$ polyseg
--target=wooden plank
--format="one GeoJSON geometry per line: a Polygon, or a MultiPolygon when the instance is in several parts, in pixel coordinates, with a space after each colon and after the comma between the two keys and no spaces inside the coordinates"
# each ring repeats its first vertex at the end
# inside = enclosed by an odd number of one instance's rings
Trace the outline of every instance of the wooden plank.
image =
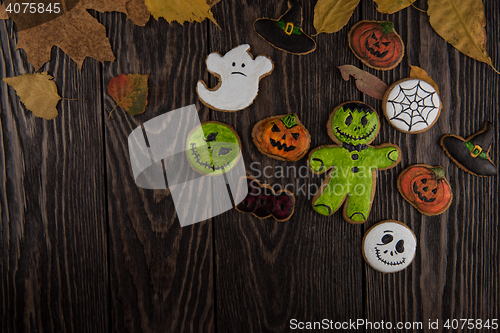
{"type": "MultiPolygon", "coordinates": [[[[402,162],[394,172],[379,180],[379,191],[388,195],[375,197],[373,214],[380,220],[395,219],[407,224],[417,236],[418,248],[414,262],[403,272],[384,275],[366,266],[366,317],[370,322],[391,321],[394,325],[398,322],[421,322],[425,332],[430,332],[429,321],[439,320],[440,330],[446,319],[470,318],[486,320],[499,317],[499,281],[496,275],[499,269],[498,226],[498,199],[492,194],[498,192],[498,177],[480,178],[465,173],[450,161],[439,146],[439,140],[445,133],[453,133],[467,137],[481,128],[485,120],[492,120],[498,133],[498,106],[499,76],[486,65],[466,57],[444,41],[431,27],[427,15],[410,8],[389,16],[377,13],[373,4],[364,2],[362,15],[364,20],[392,20],[406,45],[406,54],[400,66],[386,73],[374,72],[388,84],[409,76],[410,64],[423,68],[438,85],[443,106],[440,117],[432,129],[417,135],[399,133],[385,121],[380,135],[382,142],[390,141],[399,145],[403,152],[402,162]],[[454,192],[454,200],[449,210],[439,216],[429,217],[421,215],[398,194],[395,185],[397,176],[402,169],[414,163],[424,163],[443,166],[454,192]]],[[[497,37],[500,5],[486,2],[487,22],[491,44],[498,63],[499,50],[497,37]]],[[[491,150],[491,155],[498,166],[498,139],[491,150]]],[[[372,224],[365,224],[366,231],[372,224]]],[[[379,109],[382,104],[375,102],[379,109]]]]}
{"type": "MultiPolygon", "coordinates": [[[[311,148],[332,143],[326,129],[327,119],[335,106],[343,102],[362,98],[352,82],[344,82],[336,66],[348,63],[360,65],[347,46],[347,29],[335,34],[323,34],[316,37],[317,50],[306,56],[296,56],[276,50],[253,31],[253,22],[260,17],[278,18],[287,8],[286,1],[275,3],[262,1],[252,2],[225,1],[212,10],[222,30],[210,26],[210,51],[223,54],[240,44],[249,43],[253,56],[266,55],[274,61],[274,72],[261,80],[259,94],[253,104],[245,110],[234,113],[212,112],[214,119],[233,125],[241,138],[244,159],[248,173],[269,184],[292,185],[296,194],[295,213],[288,222],[277,222],[272,219],[261,220],[234,210],[214,218],[216,262],[216,306],[217,332],[281,332],[291,330],[290,320],[295,318],[299,321],[319,321],[325,318],[344,320],[351,318],[363,318],[363,262],[360,252],[363,226],[347,224],[339,213],[327,218],[312,211],[311,198],[325,176],[314,176],[307,172],[306,158],[296,162],[280,162],[261,154],[253,144],[250,134],[255,123],[269,116],[295,112],[312,135],[311,148]]],[[[305,31],[312,35],[315,31],[312,24],[314,3],[302,2],[305,31]]],[[[352,22],[360,15],[356,9],[352,22]]],[[[217,81],[212,77],[212,87],[217,81]]]]}
{"type": "MultiPolygon", "coordinates": [[[[1,279],[0,328],[1,332],[58,332],[75,331],[104,332],[109,330],[109,302],[105,206],[102,113],[100,93],[101,87],[101,66],[96,60],[87,60],[80,74],[75,63],[59,49],[53,47],[52,60],[42,68],[54,76],[60,95],[66,98],[85,98],[84,101],[61,101],[58,106],[59,116],[50,121],[35,117],[21,105],[13,89],[0,81],[1,110],[0,119],[0,196],[1,256],[0,273],[1,279]]],[[[1,54],[0,59],[0,78],[28,73],[32,68],[27,63],[24,51],[14,51],[16,45],[9,37],[11,21],[0,21],[1,54]]]]}
{"type": "MultiPolygon", "coordinates": [[[[202,70],[207,48],[207,22],[181,25],[177,23],[168,24],[163,18],[158,21],[152,18],[145,27],[135,26],[121,14],[113,13],[105,16],[102,22],[106,29],[117,58],[115,62],[105,65],[103,87],[107,86],[110,79],[122,73],[150,73],[148,105],[145,113],[135,117],[130,116],[120,109],[116,110],[105,124],[106,141],[107,187],[110,240],[112,328],[116,331],[177,332],[211,332],[214,328],[212,245],[212,225],[209,221],[181,228],[177,219],[172,198],[167,191],[156,191],[140,188],[135,183],[129,159],[128,136],[138,126],[166,112],[195,103],[197,99],[194,88],[202,70]]],[[[103,88],[105,114],[116,105],[103,88]]],[[[201,120],[208,120],[208,112],[200,113],[201,120]]]]}

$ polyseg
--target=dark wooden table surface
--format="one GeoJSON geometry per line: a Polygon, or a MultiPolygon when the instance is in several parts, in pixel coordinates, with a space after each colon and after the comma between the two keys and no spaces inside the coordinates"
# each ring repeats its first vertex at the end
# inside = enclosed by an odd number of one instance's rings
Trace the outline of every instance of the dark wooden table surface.
{"type": "MultiPolygon", "coordinates": [[[[292,319],[302,322],[330,319],[339,322],[360,319],[376,322],[423,322],[423,331],[430,332],[428,322],[438,320],[441,328],[446,319],[500,319],[499,177],[481,178],[465,173],[449,160],[437,142],[447,132],[467,137],[481,128],[485,120],[492,121],[498,134],[500,76],[486,65],[462,55],[434,32],[426,14],[410,8],[389,16],[378,13],[372,1],[362,0],[346,27],[337,33],[317,35],[317,51],[302,57],[275,50],[255,33],[251,25],[258,17],[277,17],[287,9],[285,1],[249,1],[223,0],[212,9],[220,29],[209,21],[182,25],[152,18],[145,27],[135,26],[124,14],[91,12],[105,28],[117,61],[102,64],[88,57],[81,68],[57,47],[52,48],[52,58],[42,69],[54,76],[61,96],[86,100],[59,102],[59,116],[51,121],[36,118],[21,105],[13,89],[0,82],[0,270],[1,274],[0,332],[286,332],[292,319]],[[381,117],[381,131],[374,143],[393,142],[402,148],[402,161],[395,169],[379,172],[371,216],[364,225],[347,224],[339,212],[328,218],[313,212],[308,196],[297,195],[295,213],[287,223],[259,219],[232,210],[204,222],[180,228],[169,191],[143,189],[136,186],[130,165],[127,139],[132,130],[151,118],[180,107],[195,103],[202,121],[215,120],[231,124],[240,136],[248,173],[256,175],[249,165],[256,161],[276,169],[289,166],[306,167],[306,159],[291,163],[277,161],[260,154],[249,136],[255,122],[272,115],[296,112],[312,136],[312,147],[331,143],[324,126],[334,106],[351,99],[370,103],[382,116],[381,102],[358,92],[353,81],[344,82],[336,65],[352,64],[370,72],[389,84],[409,76],[411,64],[424,68],[437,83],[444,106],[437,123],[425,133],[414,135],[400,133],[381,117]],[[227,113],[210,110],[198,101],[194,86],[200,78],[212,86],[218,81],[207,72],[204,60],[214,50],[223,54],[243,42],[251,45],[253,55],[266,55],[274,61],[274,72],[261,81],[260,92],[253,105],[241,112],[227,113]],[[419,241],[415,260],[405,271],[385,275],[371,269],[362,258],[361,245],[364,232],[378,221],[395,218],[411,227],[419,241]],[[406,54],[399,66],[385,73],[365,67],[349,50],[346,37],[350,27],[360,20],[392,20],[406,45],[406,54]],[[432,217],[423,216],[402,198],[395,185],[400,170],[416,162],[443,166],[453,189],[454,201],[446,213],[432,217]],[[106,117],[115,104],[105,90],[110,79],[122,73],[149,73],[149,103],[145,114],[133,117],[118,109],[107,122],[106,117]]],[[[0,78],[33,72],[23,50],[15,50],[16,41],[10,37],[10,21],[0,21],[0,78]]],[[[500,1],[485,0],[489,52],[495,65],[500,68],[500,1]]],[[[262,182],[319,186],[323,177],[259,177],[262,182]]],[[[304,30],[313,35],[313,11],[316,1],[303,1],[304,30]]],[[[489,154],[498,166],[499,140],[497,135],[489,154]]],[[[417,0],[416,5],[425,9],[427,1],[417,0]]],[[[376,330],[360,328],[360,332],[376,330]]]]}

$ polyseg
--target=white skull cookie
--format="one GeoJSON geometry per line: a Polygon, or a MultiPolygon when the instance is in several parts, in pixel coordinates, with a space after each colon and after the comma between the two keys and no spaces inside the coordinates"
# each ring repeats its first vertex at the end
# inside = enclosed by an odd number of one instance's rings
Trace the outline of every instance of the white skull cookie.
{"type": "Polygon", "coordinates": [[[249,44],[243,44],[229,51],[223,56],[217,53],[211,53],[207,58],[206,62],[208,71],[219,78],[219,84],[210,90],[202,80],[198,81],[196,89],[198,95],[203,104],[215,110],[232,112],[244,109],[252,104],[258,93],[259,83],[261,78],[271,73],[273,69],[273,63],[267,56],[258,56],[255,60],[249,52],[250,48],[249,44]]]}
{"type": "Polygon", "coordinates": [[[370,228],[366,233],[363,239],[363,255],[368,264],[376,270],[384,273],[388,273],[400,271],[407,267],[412,261],[415,255],[417,241],[415,236],[411,229],[402,223],[396,221],[388,220],[379,223],[370,228]]]}

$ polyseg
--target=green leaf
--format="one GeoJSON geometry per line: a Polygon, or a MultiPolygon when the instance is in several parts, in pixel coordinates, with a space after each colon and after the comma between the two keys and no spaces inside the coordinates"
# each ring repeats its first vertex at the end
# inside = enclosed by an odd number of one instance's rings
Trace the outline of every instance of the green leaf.
{"type": "Polygon", "coordinates": [[[107,91],[108,93],[122,109],[131,115],[135,115],[143,113],[147,104],[148,88],[148,82],[149,74],[142,75],[140,74],[122,74],[113,78],[112,78],[108,84],[107,91]]]}

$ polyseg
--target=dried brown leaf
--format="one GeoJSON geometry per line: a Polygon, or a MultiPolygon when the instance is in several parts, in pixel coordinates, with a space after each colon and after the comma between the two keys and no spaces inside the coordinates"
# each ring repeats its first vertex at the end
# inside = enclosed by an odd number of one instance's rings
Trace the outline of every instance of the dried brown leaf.
{"type": "Polygon", "coordinates": [[[411,68],[410,75],[411,78],[417,78],[427,82],[428,83],[436,90],[439,95],[439,90],[436,83],[435,82],[426,72],[426,71],[419,67],[410,65],[411,68]]]}
{"type": "Polygon", "coordinates": [[[318,34],[323,32],[328,33],[333,33],[342,29],[348,22],[360,0],[318,0],[318,1],[314,9],[314,17],[313,24],[318,34]]]}
{"type": "Polygon", "coordinates": [[[26,74],[3,79],[9,86],[13,87],[20,99],[27,109],[33,113],[36,117],[40,117],[49,120],[55,118],[58,114],[56,107],[61,98],[58,93],[57,88],[52,76],[48,75],[46,71],[42,73],[26,74]]]}
{"type": "Polygon", "coordinates": [[[170,23],[174,21],[181,23],[188,22],[202,22],[207,18],[217,25],[212,13],[210,10],[210,6],[206,0],[171,0],[167,1],[161,0],[145,0],[145,3],[151,13],[155,19],[159,19],[159,17],[163,17],[166,21],[170,23]]]}
{"type": "Polygon", "coordinates": [[[374,0],[377,5],[377,10],[381,13],[392,14],[406,8],[416,1],[417,0],[374,0]]]}
{"type": "Polygon", "coordinates": [[[349,81],[350,75],[356,79],[356,87],[362,92],[368,95],[377,99],[382,100],[386,91],[387,91],[388,87],[385,83],[375,76],[354,66],[350,65],[344,65],[338,66],[344,80],[349,81]]]}
{"type": "Polygon", "coordinates": [[[128,16],[137,24],[145,25],[150,16],[143,0],[84,0],[80,1],[70,0],[62,0],[59,13],[46,13],[33,15],[8,13],[7,6],[15,0],[7,0],[0,8],[0,18],[11,18],[18,28],[19,41],[16,49],[23,48],[26,52],[29,61],[37,71],[45,62],[49,61],[52,47],[57,46],[67,54],[81,67],[85,58],[90,57],[102,62],[107,61],[113,61],[115,58],[106,35],[106,30],[99,22],[88,13],[86,9],[94,9],[102,12],[109,11],[116,11],[128,13],[128,10],[134,11],[128,16]]]}
{"type": "Polygon", "coordinates": [[[485,28],[486,22],[483,2],[480,0],[429,0],[427,14],[429,15],[430,23],[434,30],[444,39],[462,53],[472,58],[485,63],[493,67],[492,61],[487,53],[486,44],[486,33],[485,28]]]}

